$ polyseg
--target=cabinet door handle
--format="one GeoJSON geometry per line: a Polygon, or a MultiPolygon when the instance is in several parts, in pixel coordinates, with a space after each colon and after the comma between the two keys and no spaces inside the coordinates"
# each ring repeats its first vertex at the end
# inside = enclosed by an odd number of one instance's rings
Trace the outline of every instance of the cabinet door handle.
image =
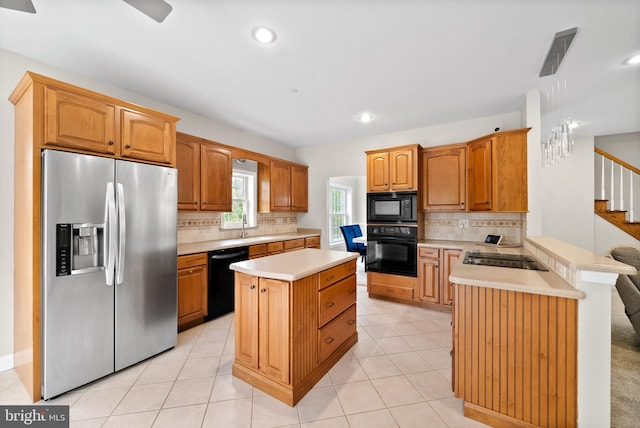
{"type": "Polygon", "coordinates": [[[106,143],[109,145],[114,145],[114,142],[111,140],[110,140],[106,143]]]}
{"type": "Polygon", "coordinates": [[[450,324],[451,327],[453,327],[453,321],[451,321],[450,324]]]}
{"type": "Polygon", "coordinates": [[[260,290],[261,293],[265,293],[266,291],[267,290],[263,288],[261,289],[260,290]]]}
{"type": "Polygon", "coordinates": [[[255,289],[256,286],[255,285],[251,285],[249,288],[252,290],[255,289]]]}
{"type": "Polygon", "coordinates": [[[438,265],[436,264],[433,266],[436,268],[438,268],[438,265]]]}
{"type": "Polygon", "coordinates": [[[347,324],[349,325],[353,325],[355,322],[355,320],[351,319],[349,320],[348,320],[347,324]]]}
{"type": "Polygon", "coordinates": [[[131,146],[130,144],[126,144],[125,147],[126,148],[128,149],[132,147],[131,146]]]}
{"type": "Polygon", "coordinates": [[[327,344],[332,344],[330,343],[334,342],[335,339],[333,337],[329,337],[329,338],[325,340],[326,345],[327,344]]]}
{"type": "Polygon", "coordinates": [[[195,205],[196,205],[199,203],[196,201],[192,203],[195,205]]]}
{"type": "Polygon", "coordinates": [[[328,302],[325,306],[326,308],[330,308],[334,306],[336,304],[333,302],[328,302]]]}
{"type": "Polygon", "coordinates": [[[464,206],[464,202],[459,203],[463,206],[464,206]]]}
{"type": "Polygon", "coordinates": [[[207,205],[207,204],[206,200],[205,202],[202,202],[202,205],[207,205]]]}
{"type": "Polygon", "coordinates": [[[193,271],[191,268],[189,271],[189,274],[192,274],[193,272],[193,271]]]}
{"type": "Polygon", "coordinates": [[[326,277],[326,281],[332,281],[334,279],[334,275],[329,275],[331,276],[326,277]]]}

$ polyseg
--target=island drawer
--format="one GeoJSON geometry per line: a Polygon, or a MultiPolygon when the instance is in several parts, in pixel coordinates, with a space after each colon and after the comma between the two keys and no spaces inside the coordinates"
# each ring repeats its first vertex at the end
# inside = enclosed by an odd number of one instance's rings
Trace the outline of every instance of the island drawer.
{"type": "Polygon", "coordinates": [[[178,257],[177,268],[180,269],[198,266],[207,265],[207,253],[200,253],[196,254],[181,256],[178,257]]]}
{"type": "Polygon", "coordinates": [[[356,305],[355,303],[347,309],[341,314],[318,331],[318,363],[321,363],[351,336],[356,332],[356,305]]]}
{"type": "Polygon", "coordinates": [[[305,239],[303,238],[298,238],[300,239],[296,239],[284,241],[284,250],[285,252],[290,251],[292,251],[304,248],[305,244],[305,239]]]}
{"type": "Polygon", "coordinates": [[[319,294],[319,309],[318,326],[321,327],[343,311],[345,309],[355,302],[356,284],[355,280],[352,275],[337,283],[320,291],[319,294]]]}
{"type": "Polygon", "coordinates": [[[319,277],[319,290],[341,279],[356,273],[356,261],[354,260],[349,262],[348,262],[320,272],[319,277]]]}
{"type": "Polygon", "coordinates": [[[267,251],[269,255],[283,252],[283,243],[282,241],[279,241],[275,242],[271,242],[267,244],[267,251]]]}

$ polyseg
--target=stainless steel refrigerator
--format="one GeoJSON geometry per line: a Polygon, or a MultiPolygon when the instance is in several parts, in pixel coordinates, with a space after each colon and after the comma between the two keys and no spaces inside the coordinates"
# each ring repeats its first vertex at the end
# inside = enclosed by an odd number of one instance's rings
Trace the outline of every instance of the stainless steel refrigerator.
{"type": "Polygon", "coordinates": [[[126,367],[175,346],[177,337],[177,171],[171,168],[58,151],[44,150],[42,157],[42,267],[41,271],[42,361],[42,397],[48,399],[126,367]]]}

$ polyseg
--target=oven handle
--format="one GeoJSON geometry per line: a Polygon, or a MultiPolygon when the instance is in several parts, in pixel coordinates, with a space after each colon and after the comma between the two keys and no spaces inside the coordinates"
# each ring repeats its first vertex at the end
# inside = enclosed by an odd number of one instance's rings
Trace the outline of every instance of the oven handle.
{"type": "Polygon", "coordinates": [[[417,240],[413,239],[409,239],[396,237],[382,236],[373,236],[369,234],[367,237],[368,242],[377,241],[393,241],[404,242],[412,244],[417,244],[417,240]]]}

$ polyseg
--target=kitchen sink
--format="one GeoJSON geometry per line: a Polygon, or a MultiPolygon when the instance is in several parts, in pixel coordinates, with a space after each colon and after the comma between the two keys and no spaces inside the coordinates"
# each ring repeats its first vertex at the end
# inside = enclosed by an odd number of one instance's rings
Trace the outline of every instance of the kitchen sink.
{"type": "Polygon", "coordinates": [[[485,266],[501,267],[522,269],[531,270],[548,271],[548,269],[534,258],[526,255],[512,254],[491,253],[476,251],[468,251],[463,260],[463,264],[469,264],[485,266]]]}

